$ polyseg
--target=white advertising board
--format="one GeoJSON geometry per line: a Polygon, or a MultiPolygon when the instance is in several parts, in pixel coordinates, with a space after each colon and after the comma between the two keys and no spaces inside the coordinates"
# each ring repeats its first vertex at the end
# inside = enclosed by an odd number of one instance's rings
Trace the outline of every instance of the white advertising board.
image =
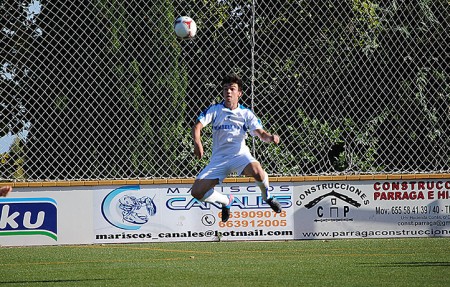
{"type": "Polygon", "coordinates": [[[50,245],[75,244],[88,244],[92,243],[93,230],[92,209],[92,190],[88,189],[78,189],[68,188],[64,189],[47,187],[49,188],[17,188],[7,198],[0,198],[0,246],[7,246],[50,245]]]}
{"type": "Polygon", "coordinates": [[[294,205],[295,239],[328,239],[351,238],[384,238],[407,237],[431,237],[450,236],[450,180],[382,180],[380,181],[357,181],[313,182],[300,184],[294,188],[294,205]]]}
{"type": "Polygon", "coordinates": [[[275,182],[271,184],[271,192],[283,205],[283,213],[275,214],[262,199],[258,188],[252,183],[225,183],[215,189],[226,194],[233,194],[235,198],[231,211],[231,217],[227,223],[221,223],[221,207],[198,201],[189,194],[191,185],[183,184],[66,187],[17,188],[7,198],[0,198],[0,246],[11,246],[116,243],[168,242],[189,241],[225,241],[363,238],[434,237],[450,237],[450,180],[431,180],[400,180],[289,182],[275,182]]]}
{"type": "Polygon", "coordinates": [[[222,223],[220,219],[221,208],[212,204],[199,202],[190,195],[190,185],[182,185],[178,184],[155,186],[126,186],[95,192],[94,205],[94,211],[95,243],[154,242],[193,241],[260,240],[280,240],[293,239],[292,202],[292,185],[272,185],[272,192],[286,209],[282,213],[276,214],[261,198],[260,193],[254,185],[242,183],[235,184],[224,184],[216,189],[226,194],[233,194],[235,198],[232,208],[230,220],[226,223],[222,223]]]}

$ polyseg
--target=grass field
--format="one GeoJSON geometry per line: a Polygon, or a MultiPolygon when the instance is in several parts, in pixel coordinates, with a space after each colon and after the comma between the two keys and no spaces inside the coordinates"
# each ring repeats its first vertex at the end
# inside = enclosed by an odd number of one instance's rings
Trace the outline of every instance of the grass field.
{"type": "Polygon", "coordinates": [[[11,286],[450,286],[450,238],[411,238],[409,239],[364,239],[321,241],[245,242],[210,242],[129,244],[29,247],[0,247],[0,285],[11,286]]]}

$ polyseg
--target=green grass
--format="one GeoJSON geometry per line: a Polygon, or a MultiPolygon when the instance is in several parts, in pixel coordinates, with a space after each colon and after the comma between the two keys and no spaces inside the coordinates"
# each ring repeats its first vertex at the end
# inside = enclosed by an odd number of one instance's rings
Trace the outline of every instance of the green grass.
{"type": "Polygon", "coordinates": [[[0,248],[0,285],[13,286],[253,286],[442,286],[450,286],[450,238],[412,238],[408,239],[364,239],[321,241],[247,242],[215,242],[120,244],[97,245],[0,248]]]}

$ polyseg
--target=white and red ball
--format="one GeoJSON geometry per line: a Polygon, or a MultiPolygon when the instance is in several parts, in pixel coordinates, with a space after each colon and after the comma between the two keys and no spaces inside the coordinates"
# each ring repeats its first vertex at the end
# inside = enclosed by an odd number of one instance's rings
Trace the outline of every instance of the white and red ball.
{"type": "Polygon", "coordinates": [[[189,39],[194,38],[197,32],[197,26],[194,20],[191,18],[187,16],[180,16],[175,20],[174,25],[174,30],[177,37],[181,39],[189,39]]]}

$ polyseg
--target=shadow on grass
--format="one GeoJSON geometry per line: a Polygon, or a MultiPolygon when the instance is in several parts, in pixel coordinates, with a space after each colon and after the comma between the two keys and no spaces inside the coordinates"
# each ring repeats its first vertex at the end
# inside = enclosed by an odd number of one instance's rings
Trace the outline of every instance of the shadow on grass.
{"type": "Polygon", "coordinates": [[[382,267],[426,267],[431,266],[429,267],[446,266],[450,266],[450,262],[394,262],[392,263],[378,264],[368,263],[364,265],[368,265],[382,267]]]}
{"type": "Polygon", "coordinates": [[[6,281],[0,281],[0,285],[7,284],[15,284],[34,283],[60,283],[79,282],[99,281],[103,281],[110,280],[112,279],[77,279],[73,280],[67,279],[56,279],[52,280],[33,280],[13,281],[4,282],[6,281]]]}

